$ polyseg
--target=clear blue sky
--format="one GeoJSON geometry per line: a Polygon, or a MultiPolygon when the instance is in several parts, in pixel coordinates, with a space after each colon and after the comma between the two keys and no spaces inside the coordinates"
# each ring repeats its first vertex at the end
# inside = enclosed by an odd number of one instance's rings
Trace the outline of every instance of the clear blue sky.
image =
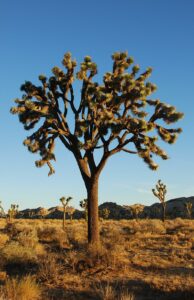
{"type": "Polygon", "coordinates": [[[0,110],[0,131],[1,135],[0,162],[0,197],[6,209],[12,203],[18,203],[21,208],[43,206],[47,207],[58,205],[58,199],[63,195],[70,195],[74,197],[73,205],[78,206],[79,200],[86,196],[85,188],[73,157],[58,143],[56,152],[57,160],[55,166],[56,174],[48,178],[48,167],[38,169],[33,165],[37,157],[27,151],[22,142],[29,133],[24,130],[17,117],[10,114],[9,110],[13,103],[13,99],[21,96],[20,85],[26,80],[37,82],[38,75],[43,73],[47,75],[51,74],[50,69],[56,65],[61,66],[61,61],[64,53],[70,50],[79,63],[85,55],[90,55],[97,62],[100,76],[106,71],[111,70],[111,53],[120,50],[126,50],[144,70],[147,66],[153,66],[152,82],[157,84],[158,90],[154,96],[177,107],[178,110],[185,113],[185,117],[178,125],[184,129],[176,144],[169,146],[163,143],[163,148],[168,152],[170,159],[166,161],[159,160],[160,168],[156,173],[152,171],[138,158],[125,153],[112,157],[101,175],[99,197],[100,202],[111,201],[121,204],[143,203],[148,205],[156,201],[150,191],[160,177],[168,185],[168,198],[194,195],[194,60],[194,0],[143,0],[135,1],[129,0],[83,1],[48,0],[18,1],[2,0],[0,4],[0,97],[1,101],[0,110]]]}

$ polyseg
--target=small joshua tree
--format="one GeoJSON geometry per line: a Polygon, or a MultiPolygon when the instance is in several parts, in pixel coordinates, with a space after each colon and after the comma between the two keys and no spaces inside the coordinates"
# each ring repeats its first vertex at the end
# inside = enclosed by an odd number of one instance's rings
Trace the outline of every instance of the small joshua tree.
{"type": "Polygon", "coordinates": [[[68,198],[62,197],[61,196],[60,200],[63,206],[63,229],[65,229],[65,223],[66,215],[66,211],[68,204],[72,199],[72,197],[66,197],[68,198]]]}
{"type": "Polygon", "coordinates": [[[190,220],[192,217],[192,202],[187,202],[183,205],[185,205],[186,211],[189,218],[190,220]]]}
{"type": "Polygon", "coordinates": [[[13,204],[11,204],[11,206],[9,210],[8,211],[8,222],[12,222],[13,220],[16,216],[18,212],[19,205],[13,204]]]}
{"type": "Polygon", "coordinates": [[[65,229],[65,224],[66,216],[67,208],[69,203],[72,199],[72,197],[66,197],[68,198],[64,197],[61,197],[60,200],[62,204],[63,208],[63,229],[65,229]]]}
{"type": "Polygon", "coordinates": [[[84,208],[85,215],[85,219],[87,222],[88,218],[88,199],[84,199],[80,201],[80,206],[83,210],[84,208]]]}
{"type": "Polygon", "coordinates": [[[50,176],[55,171],[51,163],[55,158],[54,151],[56,140],[60,140],[64,147],[71,152],[77,163],[87,191],[88,207],[88,243],[99,243],[98,208],[98,188],[100,175],[110,157],[118,153],[124,152],[133,155],[138,155],[152,170],[156,170],[158,166],[154,161],[154,155],[158,156],[165,160],[168,158],[166,152],[157,145],[158,136],[166,143],[173,144],[181,131],[180,128],[167,127],[182,118],[183,114],[176,111],[176,108],[157,99],[151,99],[151,94],[156,91],[156,85],[147,80],[153,71],[150,67],[141,73],[139,65],[133,65],[133,59],[129,57],[127,52],[117,52],[112,55],[112,71],[104,73],[103,79],[98,82],[93,79],[98,72],[96,63],[92,61],[91,56],[86,56],[77,71],[77,62],[72,59],[71,53],[66,53],[62,61],[63,69],[55,66],[52,70],[53,75],[49,78],[43,75],[39,76],[40,84],[36,85],[27,80],[21,87],[23,94],[21,98],[15,100],[16,106],[11,109],[12,114],[18,114],[19,120],[24,126],[24,130],[34,130],[23,142],[30,152],[40,154],[41,159],[35,162],[38,168],[48,164],[50,176]],[[81,88],[80,97],[75,94],[73,84],[76,79],[81,82],[81,88]],[[100,151],[101,157],[95,154],[100,151]]]}
{"type": "Polygon", "coordinates": [[[165,185],[160,181],[162,180],[158,180],[158,183],[156,185],[156,190],[154,189],[152,189],[152,191],[154,195],[155,196],[159,199],[162,205],[163,212],[162,219],[164,223],[166,216],[166,204],[165,200],[166,201],[165,197],[167,192],[166,185],[165,185]]]}
{"type": "Polygon", "coordinates": [[[69,216],[71,221],[72,221],[74,212],[75,212],[75,208],[71,207],[67,207],[67,213],[69,216]]]}
{"type": "Polygon", "coordinates": [[[108,218],[110,214],[110,210],[107,208],[103,208],[101,212],[102,218],[104,219],[108,219],[108,218]]]}

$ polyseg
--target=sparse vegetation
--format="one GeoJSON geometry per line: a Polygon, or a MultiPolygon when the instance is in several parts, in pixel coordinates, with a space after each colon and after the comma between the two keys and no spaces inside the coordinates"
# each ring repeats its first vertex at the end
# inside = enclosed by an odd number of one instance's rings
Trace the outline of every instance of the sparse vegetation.
{"type": "Polygon", "coordinates": [[[179,219],[165,221],[140,219],[136,220],[110,220],[102,221],[100,232],[102,243],[97,246],[87,244],[87,226],[83,220],[73,221],[66,220],[66,230],[61,229],[61,220],[36,219],[28,220],[17,219],[11,224],[12,230],[8,227],[5,219],[0,219],[0,297],[4,300],[10,299],[16,300],[21,299],[26,300],[30,299],[50,300],[67,299],[78,300],[96,299],[133,300],[140,299],[144,300],[167,299],[192,299],[194,295],[194,282],[193,278],[194,258],[193,252],[194,242],[193,236],[194,232],[194,223],[191,219],[179,219]]]}

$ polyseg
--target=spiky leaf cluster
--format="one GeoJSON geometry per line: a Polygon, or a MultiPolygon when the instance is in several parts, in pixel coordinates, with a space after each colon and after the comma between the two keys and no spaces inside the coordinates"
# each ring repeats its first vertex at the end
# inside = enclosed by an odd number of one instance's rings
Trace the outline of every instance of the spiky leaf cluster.
{"type": "Polygon", "coordinates": [[[75,68],[77,64],[72,58],[70,53],[65,54],[62,62],[64,69],[57,67],[52,68],[53,76],[47,78],[43,75],[39,75],[40,86],[35,85],[28,81],[21,86],[21,90],[23,93],[22,99],[15,99],[17,106],[12,108],[11,113],[19,115],[19,119],[23,124],[26,130],[33,129],[36,125],[38,128],[32,135],[28,136],[24,143],[32,153],[40,153],[41,159],[36,162],[36,166],[40,167],[46,164],[50,167],[49,175],[53,174],[54,170],[50,162],[55,159],[54,149],[55,145],[55,141],[58,137],[68,150],[72,151],[76,159],[81,158],[86,159],[89,165],[90,172],[97,170],[100,165],[96,166],[93,154],[94,150],[102,148],[106,157],[121,151],[138,154],[151,169],[157,169],[157,165],[152,158],[152,154],[157,155],[164,159],[168,158],[164,150],[159,147],[156,143],[158,135],[164,141],[170,144],[174,143],[181,129],[166,128],[164,124],[168,125],[177,121],[184,115],[176,111],[175,107],[171,106],[160,101],[159,99],[153,100],[148,97],[156,90],[156,86],[147,80],[153,71],[150,67],[145,71],[140,73],[140,67],[134,64],[132,58],[128,56],[127,52],[117,52],[112,55],[113,63],[113,67],[112,72],[105,72],[102,85],[96,82],[92,79],[97,73],[97,66],[92,60],[90,56],[86,56],[81,64],[80,68],[76,74],[75,68]],[[82,82],[80,101],[75,101],[74,96],[73,84],[75,77],[82,82]],[[70,109],[74,115],[74,126],[70,128],[67,118],[70,109]],[[152,112],[149,117],[147,109],[148,107],[152,107],[152,112]],[[132,149],[126,148],[127,145],[132,145],[132,149]],[[157,134],[153,137],[152,131],[157,134]]]}
{"type": "Polygon", "coordinates": [[[86,211],[88,208],[88,199],[84,199],[80,201],[80,207],[86,211]]]}
{"type": "Polygon", "coordinates": [[[61,196],[60,201],[62,204],[64,208],[66,208],[71,200],[74,198],[70,197],[66,197],[68,198],[64,197],[62,197],[61,196]]]}

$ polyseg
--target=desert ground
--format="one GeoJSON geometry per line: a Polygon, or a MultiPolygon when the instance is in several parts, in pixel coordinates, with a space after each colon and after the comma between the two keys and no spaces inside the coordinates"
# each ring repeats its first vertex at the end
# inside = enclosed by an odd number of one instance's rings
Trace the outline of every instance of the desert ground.
{"type": "Polygon", "coordinates": [[[179,218],[163,222],[159,220],[122,220],[118,221],[108,220],[100,220],[100,226],[101,246],[87,246],[87,224],[85,220],[66,220],[64,231],[62,227],[62,220],[15,220],[8,225],[5,219],[0,219],[0,300],[34,300],[38,299],[47,300],[59,300],[63,299],[82,300],[92,299],[101,300],[123,300],[182,299],[189,300],[194,299],[194,221],[179,218]]]}

